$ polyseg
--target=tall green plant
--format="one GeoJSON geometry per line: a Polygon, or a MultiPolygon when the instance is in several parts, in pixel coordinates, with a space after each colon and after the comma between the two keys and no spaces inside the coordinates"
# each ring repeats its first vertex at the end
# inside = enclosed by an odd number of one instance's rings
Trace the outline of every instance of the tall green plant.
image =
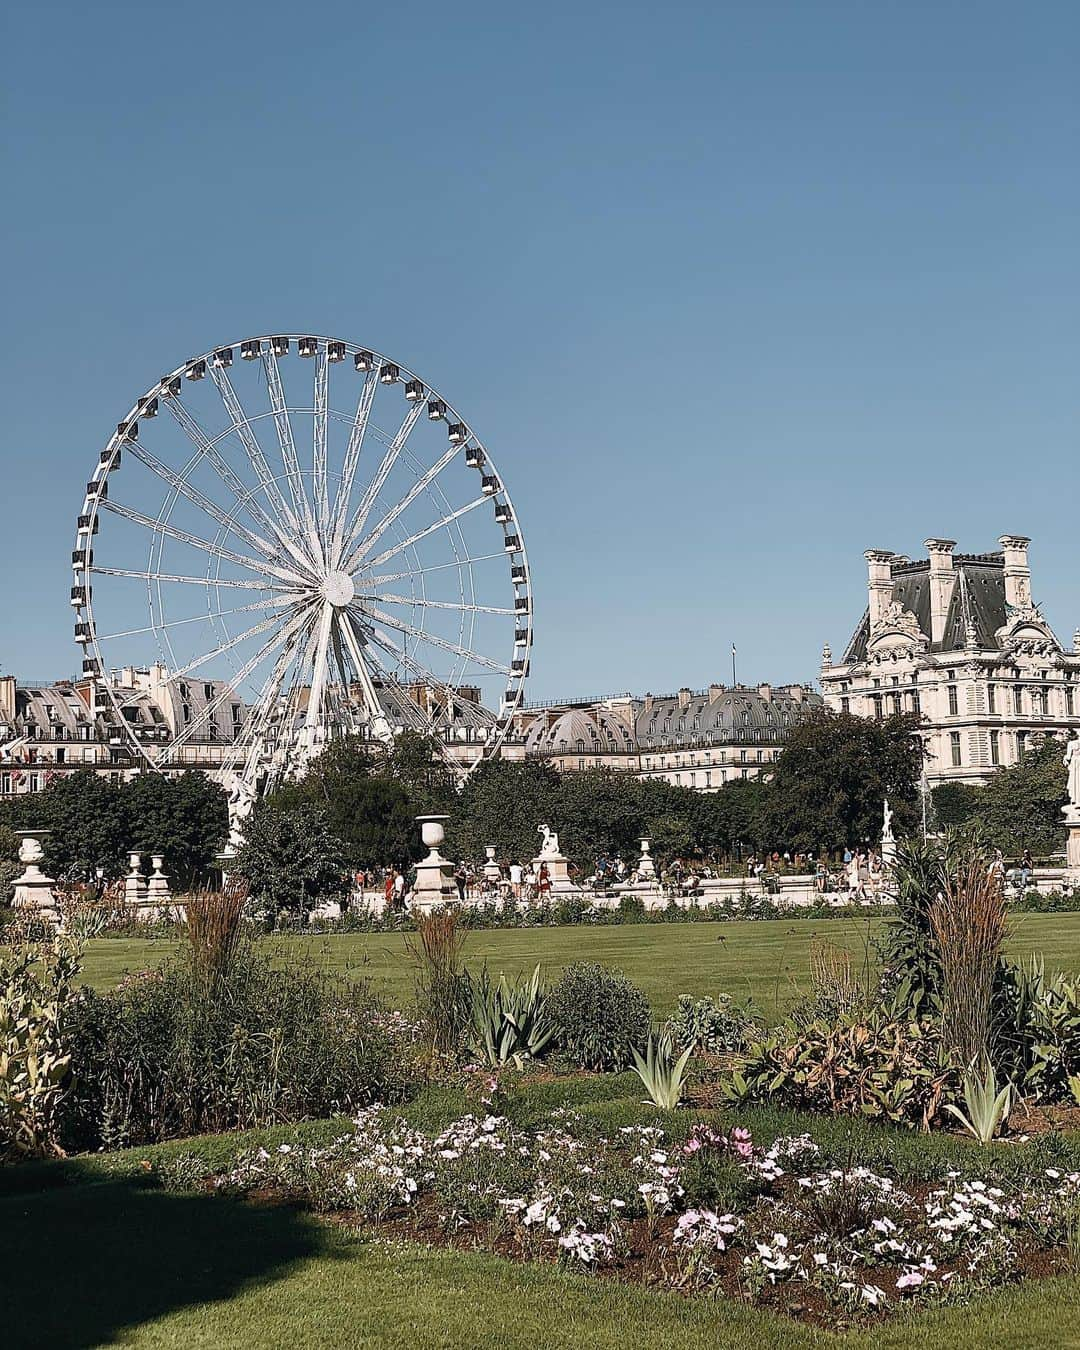
{"type": "Polygon", "coordinates": [[[540,967],[538,963],[530,977],[518,979],[512,986],[502,974],[497,984],[492,980],[486,965],[475,980],[468,978],[470,1018],[469,1037],[470,1047],[487,1065],[501,1067],[512,1061],[520,1067],[528,1060],[541,1056],[555,1037],[556,1027],[547,1014],[547,995],[540,981],[540,967]]]}
{"type": "Polygon", "coordinates": [[[67,1090],[71,1057],[65,1034],[68,1011],[75,994],[73,985],[81,966],[81,949],[68,935],[59,932],[48,942],[39,944],[22,940],[0,950],[0,1154],[11,1156],[60,1154],[58,1133],[60,1109],[67,1090]]]}
{"type": "Polygon", "coordinates": [[[679,1105],[685,1084],[685,1072],[693,1048],[689,1046],[677,1056],[670,1037],[662,1032],[658,1037],[648,1036],[644,1057],[635,1047],[632,1051],[634,1069],[654,1104],[662,1109],[673,1110],[679,1105]]]}

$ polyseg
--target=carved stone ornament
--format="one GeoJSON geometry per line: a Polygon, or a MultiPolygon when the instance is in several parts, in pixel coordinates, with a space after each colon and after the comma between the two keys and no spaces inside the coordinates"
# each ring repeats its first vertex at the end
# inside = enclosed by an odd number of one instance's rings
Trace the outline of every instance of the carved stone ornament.
{"type": "Polygon", "coordinates": [[[1001,649],[1018,654],[1025,653],[1041,656],[1046,656],[1061,650],[1060,645],[1036,603],[1023,606],[1007,606],[1005,624],[994,634],[1001,649]]]}
{"type": "Polygon", "coordinates": [[[922,650],[928,647],[928,640],[920,628],[916,616],[898,601],[891,601],[886,607],[881,616],[871,627],[869,636],[868,647],[875,648],[880,645],[889,646],[901,645],[914,647],[922,650]]]}

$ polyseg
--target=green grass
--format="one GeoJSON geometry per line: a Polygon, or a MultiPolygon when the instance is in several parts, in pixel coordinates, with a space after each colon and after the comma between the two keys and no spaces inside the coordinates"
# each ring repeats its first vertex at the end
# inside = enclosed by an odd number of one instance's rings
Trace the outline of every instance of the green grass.
{"type": "MultiPolygon", "coordinates": [[[[5,1350],[116,1345],[166,1349],[288,1346],[295,1350],[332,1345],[414,1350],[454,1347],[500,1350],[538,1347],[751,1348],[920,1350],[938,1345],[960,1350],[1080,1346],[1080,1279],[1060,1279],[1030,1284],[970,1304],[841,1336],[815,1331],[730,1299],[690,1299],[609,1280],[574,1276],[547,1265],[516,1265],[489,1255],[374,1242],[284,1206],[257,1206],[207,1194],[170,1194],[152,1188],[142,1162],[196,1150],[210,1167],[225,1168],[238,1150],[256,1144],[333,1137],[342,1122],[314,1122],[239,1136],[221,1136],[0,1171],[0,1282],[5,1350]]],[[[629,1075],[527,1084],[510,1099],[509,1112],[523,1123],[564,1102],[574,1102],[612,1127],[629,1119],[655,1117],[629,1075]]],[[[874,1146],[898,1163],[944,1165],[987,1156],[964,1139],[931,1139],[861,1124],[859,1151],[874,1146]]],[[[407,1111],[414,1123],[433,1130],[464,1108],[460,1092],[435,1087],[407,1111]]],[[[808,1127],[809,1118],[767,1111],[741,1114],[759,1137],[808,1127]]],[[[1023,1145],[993,1151],[1005,1167],[1022,1158],[1023,1145]]],[[[839,1146],[842,1123],[814,1121],[815,1135],[831,1123],[839,1146]]],[[[686,1112],[667,1121],[686,1124],[686,1112]]]]}
{"type": "MultiPolygon", "coordinates": [[[[477,966],[486,960],[494,970],[512,974],[529,971],[539,961],[551,980],[570,962],[587,959],[619,967],[645,990],[657,1013],[666,1013],[682,991],[699,996],[722,991],[751,996],[765,1013],[782,1012],[809,985],[809,940],[815,934],[850,949],[857,970],[874,954],[868,943],[877,925],[874,921],[793,919],[780,921],[661,924],[473,931],[468,935],[465,951],[468,964],[477,966]]],[[[353,934],[314,938],[293,937],[264,940],[278,960],[312,962],[326,969],[365,978],[395,1006],[406,1007],[412,1000],[412,971],[402,934],[353,934]]],[[[1080,914],[1042,915],[1015,915],[1007,950],[1019,958],[1035,950],[1043,954],[1049,967],[1080,973],[1080,914]]],[[[170,942],[134,939],[100,939],[89,945],[83,978],[99,988],[112,987],[123,974],[156,964],[174,947],[170,942]]]]}

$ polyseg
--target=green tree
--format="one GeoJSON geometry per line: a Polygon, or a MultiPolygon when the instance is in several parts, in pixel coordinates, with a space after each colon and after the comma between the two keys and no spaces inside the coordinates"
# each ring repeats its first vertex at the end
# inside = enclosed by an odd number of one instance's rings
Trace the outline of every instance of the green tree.
{"type": "Polygon", "coordinates": [[[285,809],[266,801],[257,804],[245,823],[244,842],[234,862],[233,870],[248,881],[255,907],[272,922],[283,917],[301,917],[321,902],[341,899],[346,893],[346,865],[342,843],[332,832],[323,813],[307,802],[285,809]]]}
{"type": "Polygon", "coordinates": [[[133,847],[119,787],[109,779],[88,769],[55,778],[42,792],[15,797],[3,805],[3,820],[13,829],[40,828],[50,831],[44,842],[45,865],[50,874],[58,878],[73,876],[90,877],[100,865],[109,878],[123,875],[126,870],[126,853],[133,847]]]}
{"type": "Polygon", "coordinates": [[[895,814],[894,829],[900,836],[910,831],[919,819],[918,788],[925,746],[919,734],[920,718],[913,713],[875,720],[821,709],[810,714],[794,726],[772,774],[766,818],[767,846],[797,850],[833,850],[881,838],[883,800],[887,798],[895,814]]]}
{"type": "Polygon", "coordinates": [[[1067,804],[1067,775],[1060,741],[1048,736],[1042,743],[1028,751],[1018,763],[1000,768],[978,792],[977,819],[991,843],[1005,852],[1017,855],[1027,848],[1034,854],[1045,856],[1062,847],[1065,833],[1062,808],[1067,804]]]}
{"type": "Polygon", "coordinates": [[[164,854],[166,872],[171,876],[173,889],[180,890],[194,886],[205,877],[228,836],[228,807],[226,793],[202,772],[189,771],[174,779],[151,773],[142,774],[120,787],[120,802],[126,819],[129,847],[164,854]]]}
{"type": "Polygon", "coordinates": [[[955,827],[966,823],[978,814],[982,789],[977,786],[965,783],[943,783],[932,789],[931,795],[936,822],[943,828],[955,827]]]}
{"type": "Polygon", "coordinates": [[[387,774],[389,758],[372,749],[371,743],[351,738],[330,743],[310,764],[302,778],[285,783],[266,800],[277,809],[290,810],[304,805],[316,807],[323,815],[332,834],[340,841],[344,858],[350,867],[404,864],[423,853],[414,817],[421,812],[404,785],[387,774]]]}
{"type": "Polygon", "coordinates": [[[494,845],[500,858],[530,859],[535,856],[539,845],[537,826],[545,821],[558,829],[558,806],[561,780],[557,771],[549,765],[533,760],[517,762],[498,759],[482,762],[453,801],[447,838],[450,855],[454,857],[481,858],[486,845],[494,845]]]}

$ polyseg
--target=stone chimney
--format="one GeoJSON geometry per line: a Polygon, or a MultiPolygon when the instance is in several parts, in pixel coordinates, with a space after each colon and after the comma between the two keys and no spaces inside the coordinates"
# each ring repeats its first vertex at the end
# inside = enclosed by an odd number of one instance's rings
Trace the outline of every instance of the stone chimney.
{"type": "Polygon", "coordinates": [[[14,675],[0,675],[0,723],[5,723],[10,726],[14,724],[16,712],[16,681],[14,675]]]}
{"type": "Polygon", "coordinates": [[[654,702],[654,697],[651,692],[646,692],[643,701],[643,710],[646,714],[651,712],[654,702]]]}
{"type": "Polygon", "coordinates": [[[1014,608],[1025,608],[1031,605],[1031,578],[1027,552],[1030,539],[1022,536],[1002,535],[999,540],[1004,556],[1004,574],[1005,598],[1007,606],[1014,608]]]}
{"type": "Polygon", "coordinates": [[[765,702],[771,702],[772,698],[772,686],[768,683],[760,683],[757,688],[758,696],[765,702]]]}
{"type": "Polygon", "coordinates": [[[946,621],[956,576],[953,565],[952,552],[957,541],[931,538],[923,542],[929,554],[929,576],[931,641],[939,644],[943,639],[946,621]]]}
{"type": "Polygon", "coordinates": [[[789,687],[789,693],[792,700],[797,703],[804,703],[806,691],[803,685],[795,684],[789,687]]]}
{"type": "Polygon", "coordinates": [[[683,687],[678,690],[678,706],[683,712],[688,708],[691,697],[691,692],[689,688],[683,687]]]}
{"type": "Polygon", "coordinates": [[[891,561],[894,555],[891,551],[870,549],[863,553],[868,565],[869,619],[871,628],[882,617],[891,598],[892,586],[891,561]]]}
{"type": "Polygon", "coordinates": [[[724,685],[716,683],[711,683],[709,687],[709,702],[712,703],[721,697],[724,691],[724,685]]]}

